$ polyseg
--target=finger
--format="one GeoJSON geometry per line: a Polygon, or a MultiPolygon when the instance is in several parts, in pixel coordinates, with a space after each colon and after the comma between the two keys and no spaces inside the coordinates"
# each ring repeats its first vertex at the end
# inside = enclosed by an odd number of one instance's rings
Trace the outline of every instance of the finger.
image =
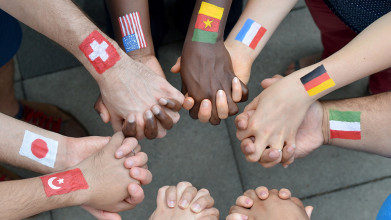
{"type": "Polygon", "coordinates": [[[200,102],[196,101],[193,106],[189,111],[189,113],[190,117],[194,119],[198,119],[198,112],[200,108],[200,102]]]}
{"type": "Polygon", "coordinates": [[[242,141],[240,147],[242,151],[245,156],[253,154],[255,151],[255,145],[251,139],[252,138],[247,138],[243,140],[242,141]]]}
{"type": "Polygon", "coordinates": [[[125,200],[128,203],[134,205],[136,205],[140,203],[144,200],[144,192],[140,185],[134,183],[130,183],[128,186],[128,192],[130,196],[130,197],[125,200]]]}
{"type": "Polygon", "coordinates": [[[212,108],[212,104],[209,99],[204,99],[201,103],[200,108],[198,114],[198,118],[201,122],[205,123],[208,122],[211,116],[212,108]]]}
{"type": "Polygon", "coordinates": [[[259,162],[263,167],[268,168],[269,168],[279,163],[280,161],[281,154],[281,150],[276,149],[272,148],[267,148],[269,149],[265,149],[262,153],[261,158],[259,162]]]}
{"type": "Polygon", "coordinates": [[[146,153],[142,152],[139,152],[134,156],[127,158],[124,163],[125,168],[129,169],[135,167],[141,167],[145,165],[148,161],[148,157],[146,153]]]}
{"type": "Polygon", "coordinates": [[[258,197],[256,193],[255,190],[251,189],[250,189],[246,191],[245,191],[243,195],[248,197],[254,201],[255,201],[259,198],[258,197]]]}
{"type": "Polygon", "coordinates": [[[145,136],[149,139],[153,139],[157,137],[158,132],[158,128],[156,119],[153,114],[150,110],[148,110],[144,113],[144,117],[145,125],[144,132],[145,136]]]}
{"type": "Polygon", "coordinates": [[[234,77],[232,81],[232,99],[234,102],[238,102],[241,101],[242,97],[242,87],[240,81],[237,77],[234,77]]]}
{"type": "Polygon", "coordinates": [[[226,220],[245,220],[249,219],[249,217],[245,215],[237,213],[235,213],[228,215],[226,218],[226,220]]]}
{"type": "MultiPolygon", "coordinates": [[[[220,214],[218,209],[216,208],[209,208],[202,211],[202,212],[197,215],[201,217],[200,219],[204,219],[204,217],[214,217],[216,218],[212,218],[210,219],[215,219],[217,220],[219,216],[219,214],[220,214]]],[[[211,218],[207,218],[205,219],[209,219],[211,218]]]]}
{"type": "Polygon", "coordinates": [[[193,108],[194,104],[194,99],[191,97],[186,97],[188,95],[186,94],[184,102],[183,107],[184,109],[189,110],[192,108],[193,108]]]}
{"type": "Polygon", "coordinates": [[[110,115],[108,110],[104,104],[102,98],[100,94],[94,106],[95,111],[99,114],[101,118],[104,123],[108,123],[110,120],[110,115]]]}
{"type": "Polygon", "coordinates": [[[171,69],[170,71],[173,73],[179,73],[180,71],[180,69],[181,57],[179,57],[174,65],[171,69]]]}
{"type": "Polygon", "coordinates": [[[266,200],[269,196],[269,192],[268,188],[264,186],[259,186],[261,187],[257,187],[255,191],[259,199],[264,200],[266,200]]]}
{"type": "Polygon", "coordinates": [[[255,148],[255,152],[246,156],[246,159],[251,162],[258,162],[260,160],[262,153],[265,149],[266,148],[266,144],[265,144],[263,139],[259,137],[255,137],[255,143],[254,141],[255,148]]]}
{"type": "Polygon", "coordinates": [[[247,87],[244,83],[240,81],[241,85],[242,94],[240,102],[244,102],[248,100],[249,95],[249,91],[247,87]]]}
{"type": "Polygon", "coordinates": [[[159,121],[163,128],[167,129],[171,129],[173,126],[173,120],[168,115],[160,106],[156,105],[155,104],[152,108],[152,111],[155,116],[159,121]]]}
{"type": "Polygon", "coordinates": [[[287,188],[282,188],[281,190],[280,188],[279,194],[278,192],[279,198],[284,200],[289,199],[291,198],[291,194],[290,190],[286,189],[287,188]]]}
{"type": "Polygon", "coordinates": [[[210,215],[206,216],[204,216],[197,219],[201,220],[218,220],[218,216],[210,215]]]}
{"type": "Polygon", "coordinates": [[[250,208],[252,207],[254,203],[252,199],[246,196],[242,195],[243,196],[239,196],[236,200],[236,203],[234,203],[238,206],[240,206],[246,208],[250,208]]]}
{"type": "Polygon", "coordinates": [[[170,187],[168,186],[164,186],[160,188],[159,187],[157,198],[156,200],[158,209],[159,207],[163,208],[164,207],[165,208],[167,203],[166,200],[166,190],[170,187]],[[163,207],[161,207],[162,205],[163,207]]]}
{"type": "Polygon", "coordinates": [[[238,109],[237,103],[235,103],[232,99],[230,95],[228,95],[226,96],[228,107],[228,115],[231,116],[236,115],[239,111],[239,107],[238,109]]]}
{"type": "Polygon", "coordinates": [[[120,159],[125,156],[129,154],[135,149],[138,144],[138,143],[137,139],[133,138],[125,138],[120,147],[119,147],[115,153],[115,157],[118,159],[120,159]]]}
{"type": "Polygon", "coordinates": [[[179,207],[183,209],[186,209],[189,205],[192,200],[193,202],[193,200],[197,193],[197,189],[195,187],[191,186],[187,187],[186,188],[182,194],[182,195],[179,201],[179,207]]]}
{"type": "Polygon", "coordinates": [[[111,117],[111,124],[114,132],[117,132],[122,130],[123,122],[124,120],[121,118],[116,116],[112,116],[114,117],[111,117]]]}
{"type": "Polygon", "coordinates": [[[228,107],[227,98],[225,92],[222,90],[218,90],[216,96],[216,104],[218,116],[221,119],[225,119],[228,117],[229,111],[228,107]]]}
{"type": "Polygon", "coordinates": [[[177,200],[177,190],[175,186],[170,186],[166,191],[166,203],[168,207],[173,208],[176,206],[177,200]]]}
{"type": "Polygon", "coordinates": [[[121,220],[121,216],[117,213],[109,212],[103,210],[99,210],[88,206],[80,206],[84,209],[96,218],[96,219],[101,220],[121,220]]]}
{"type": "Polygon", "coordinates": [[[188,92],[187,88],[182,79],[182,86],[181,90],[182,94],[187,94],[188,92]]]}
{"type": "Polygon", "coordinates": [[[251,117],[255,112],[255,110],[249,110],[251,111],[247,111],[243,112],[236,117],[235,120],[235,126],[236,124],[237,129],[243,130],[247,129],[248,125],[248,122],[251,117]]]}
{"type": "Polygon", "coordinates": [[[159,104],[166,107],[167,108],[173,111],[178,112],[182,107],[182,103],[181,103],[176,100],[168,98],[160,98],[159,100],[159,104]]]}
{"type": "Polygon", "coordinates": [[[211,116],[209,120],[209,121],[212,125],[216,125],[220,124],[220,120],[221,121],[219,117],[218,118],[218,113],[216,103],[216,96],[215,94],[211,101],[212,105],[212,109],[211,116]]]}
{"type": "Polygon", "coordinates": [[[281,162],[284,168],[287,168],[292,162],[293,164],[294,159],[295,149],[296,148],[295,145],[290,144],[286,146],[285,145],[282,151],[282,157],[281,162]]]}
{"type": "Polygon", "coordinates": [[[283,78],[281,75],[276,75],[271,78],[264,79],[261,83],[261,86],[265,89],[269,87],[273,84],[277,82],[278,81],[283,78]]]}
{"type": "Polygon", "coordinates": [[[135,154],[133,156],[137,154],[137,153],[141,151],[141,147],[142,146],[138,145],[133,149],[135,150],[131,150],[133,151],[131,152],[135,154]]]}
{"type": "Polygon", "coordinates": [[[125,137],[136,137],[137,135],[137,124],[135,116],[132,114],[130,114],[124,122],[123,125],[122,132],[124,133],[125,137]]]}
{"type": "Polygon", "coordinates": [[[200,189],[202,190],[198,191],[197,195],[191,206],[191,210],[195,213],[199,213],[204,209],[213,207],[214,203],[214,200],[209,193],[209,191],[205,189],[200,189]]]}
{"type": "Polygon", "coordinates": [[[143,185],[149,184],[152,180],[152,174],[149,170],[137,167],[134,167],[130,169],[129,174],[130,172],[130,177],[136,180],[141,181],[139,182],[143,185]]]}
{"type": "Polygon", "coordinates": [[[311,206],[307,206],[306,205],[305,210],[309,218],[311,219],[311,216],[314,208],[311,206]]]}
{"type": "Polygon", "coordinates": [[[260,99],[260,95],[259,95],[251,101],[244,109],[243,111],[245,111],[256,110],[260,99]]]}

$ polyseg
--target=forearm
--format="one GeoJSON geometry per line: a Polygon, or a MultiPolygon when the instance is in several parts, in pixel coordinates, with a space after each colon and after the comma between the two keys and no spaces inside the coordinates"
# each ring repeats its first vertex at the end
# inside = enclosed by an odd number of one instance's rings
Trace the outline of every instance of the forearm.
{"type": "Polygon", "coordinates": [[[154,50],[150,26],[149,11],[148,0],[129,1],[127,0],[106,0],[107,5],[110,13],[111,19],[116,41],[121,48],[131,57],[137,60],[147,56],[154,56],[154,50]],[[127,43],[128,38],[133,34],[137,39],[138,45],[133,47],[127,43]],[[132,20],[136,17],[140,22],[132,20]],[[125,43],[127,46],[125,50],[125,43]]]}
{"type": "Polygon", "coordinates": [[[66,155],[67,137],[37,127],[20,121],[0,113],[0,160],[2,162],[10,164],[14,166],[20,167],[40,173],[49,173],[54,171],[63,169],[67,167],[66,160],[66,155]],[[33,142],[37,139],[43,139],[38,137],[35,139],[30,136],[25,138],[26,132],[42,136],[47,139],[43,140],[44,142],[41,141],[33,142]],[[48,150],[46,154],[44,149],[48,150]]]}
{"type": "Polygon", "coordinates": [[[391,92],[376,95],[364,97],[334,101],[328,101],[322,102],[323,110],[323,132],[326,143],[350,149],[362,151],[384,156],[391,157],[391,142],[390,137],[391,129],[390,125],[391,121],[391,115],[389,110],[391,109],[391,92]]]}
{"type": "MultiPolygon", "coordinates": [[[[98,73],[87,57],[79,47],[81,44],[93,31],[99,29],[69,0],[32,0],[28,1],[18,0],[12,1],[0,0],[0,7],[7,12],[22,22],[51,39],[61,45],[76,57],[87,69],[98,82],[104,80],[104,75],[98,73]]],[[[108,40],[108,42],[112,43],[116,50],[120,52],[118,45],[112,40],[102,33],[100,32],[101,35],[108,40]]]]}
{"type": "Polygon", "coordinates": [[[44,190],[43,184],[40,178],[34,178],[21,180],[1,182],[0,185],[0,191],[2,196],[0,198],[0,204],[2,204],[0,208],[0,219],[22,219],[45,211],[68,206],[77,205],[76,202],[77,197],[75,195],[72,199],[71,194],[47,197],[44,190]]]}
{"type": "Polygon", "coordinates": [[[287,15],[297,2],[297,0],[280,1],[262,0],[249,0],[240,18],[224,43],[230,48],[230,53],[233,53],[235,59],[243,59],[244,62],[248,62],[251,66],[256,57],[257,57],[281,22],[287,15]],[[264,29],[262,36],[257,37],[245,31],[246,27],[249,23],[245,24],[247,20],[253,21],[264,29]],[[246,33],[250,34],[246,39],[243,39],[246,33]]]}

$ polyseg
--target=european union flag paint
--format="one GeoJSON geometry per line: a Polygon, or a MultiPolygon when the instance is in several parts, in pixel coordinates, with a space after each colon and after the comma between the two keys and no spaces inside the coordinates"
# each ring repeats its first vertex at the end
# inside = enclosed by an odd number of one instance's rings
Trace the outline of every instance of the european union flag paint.
{"type": "Polygon", "coordinates": [[[138,44],[137,39],[135,34],[130,34],[132,35],[128,35],[124,37],[123,38],[123,42],[125,49],[125,50],[127,53],[132,51],[135,50],[140,49],[138,44]]]}

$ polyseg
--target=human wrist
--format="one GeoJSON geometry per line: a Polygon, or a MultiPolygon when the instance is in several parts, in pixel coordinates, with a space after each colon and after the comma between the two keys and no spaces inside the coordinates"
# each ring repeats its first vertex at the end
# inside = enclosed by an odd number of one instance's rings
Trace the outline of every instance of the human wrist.
{"type": "Polygon", "coordinates": [[[324,138],[323,144],[328,145],[330,144],[330,138],[329,131],[330,133],[329,124],[329,119],[328,108],[326,102],[320,102],[320,103],[322,107],[323,114],[322,123],[322,128],[323,140],[324,138]]]}

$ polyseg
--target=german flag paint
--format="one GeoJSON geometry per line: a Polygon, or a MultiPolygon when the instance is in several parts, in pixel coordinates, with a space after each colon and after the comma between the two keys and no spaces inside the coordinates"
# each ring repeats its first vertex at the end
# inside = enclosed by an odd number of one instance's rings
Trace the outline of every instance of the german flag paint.
{"type": "Polygon", "coordinates": [[[334,86],[335,86],[335,83],[330,77],[323,65],[321,65],[311,72],[304,76],[300,78],[301,81],[304,86],[305,89],[309,95],[309,96],[313,96],[334,86]]]}
{"type": "Polygon", "coordinates": [[[202,2],[200,9],[198,13],[194,31],[192,41],[207,43],[213,44],[216,43],[220,22],[223,15],[224,9],[215,5],[206,2],[202,2]]]}

